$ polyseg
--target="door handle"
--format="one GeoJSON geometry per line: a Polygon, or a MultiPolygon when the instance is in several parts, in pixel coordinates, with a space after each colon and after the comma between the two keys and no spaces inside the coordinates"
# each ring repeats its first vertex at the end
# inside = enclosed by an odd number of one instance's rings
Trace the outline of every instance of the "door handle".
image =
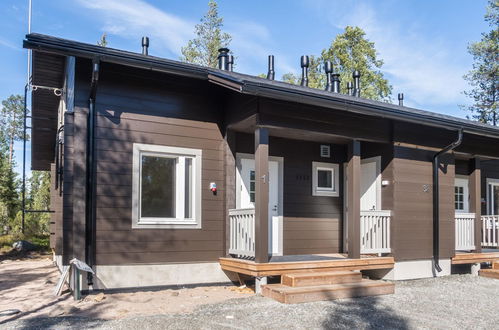
{"type": "Polygon", "coordinates": [[[272,210],[273,211],[277,212],[278,210],[278,206],[276,205],[275,204],[272,210]]]}

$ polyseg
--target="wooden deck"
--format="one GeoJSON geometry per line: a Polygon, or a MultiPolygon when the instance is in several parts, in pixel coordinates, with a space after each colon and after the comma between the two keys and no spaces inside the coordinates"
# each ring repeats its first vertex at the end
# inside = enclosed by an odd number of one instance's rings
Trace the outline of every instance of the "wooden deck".
{"type": "Polygon", "coordinates": [[[293,273],[317,271],[357,270],[390,269],[394,267],[394,257],[378,257],[364,256],[359,259],[349,259],[345,256],[340,254],[322,254],[320,255],[303,255],[291,256],[273,257],[269,263],[258,263],[248,260],[233,258],[220,258],[219,262],[223,270],[251,276],[272,276],[293,273]]]}
{"type": "Polygon", "coordinates": [[[490,262],[499,261],[499,249],[498,251],[477,253],[459,253],[451,259],[452,264],[470,264],[486,262],[490,262]]]}

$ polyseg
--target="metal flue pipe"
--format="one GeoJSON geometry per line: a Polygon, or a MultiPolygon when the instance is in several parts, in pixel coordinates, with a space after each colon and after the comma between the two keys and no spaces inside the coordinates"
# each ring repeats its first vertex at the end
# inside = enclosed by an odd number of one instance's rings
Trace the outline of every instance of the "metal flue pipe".
{"type": "Polygon", "coordinates": [[[402,93],[398,93],[398,96],[399,106],[403,106],[404,96],[404,94],[402,93]]]}
{"type": "Polygon", "coordinates": [[[347,91],[348,95],[353,96],[354,94],[354,88],[352,82],[348,82],[347,85],[347,91]]]}
{"type": "Polygon", "coordinates": [[[302,71],[301,86],[307,86],[308,88],[308,70],[310,63],[309,56],[307,55],[303,55],[305,56],[301,56],[301,65],[302,71]]]}
{"type": "Polygon", "coordinates": [[[324,66],[324,68],[326,76],[326,85],[325,90],[329,92],[331,92],[333,89],[332,77],[331,75],[333,70],[331,61],[325,61],[324,66]]]}
{"type": "Polygon", "coordinates": [[[142,37],[142,54],[144,55],[148,55],[149,39],[147,36],[143,36],[145,37],[142,37]]]}
{"type": "Polygon", "coordinates": [[[229,49],[227,48],[221,48],[217,51],[219,51],[218,60],[218,68],[221,70],[227,70],[228,57],[229,49]]]}
{"type": "Polygon", "coordinates": [[[357,70],[356,69],[353,73],[353,95],[357,97],[360,97],[360,72],[357,70]]]}
{"type": "Polygon", "coordinates": [[[275,78],[274,60],[274,55],[269,55],[268,58],[268,68],[267,79],[272,80],[276,79],[275,78]]]}

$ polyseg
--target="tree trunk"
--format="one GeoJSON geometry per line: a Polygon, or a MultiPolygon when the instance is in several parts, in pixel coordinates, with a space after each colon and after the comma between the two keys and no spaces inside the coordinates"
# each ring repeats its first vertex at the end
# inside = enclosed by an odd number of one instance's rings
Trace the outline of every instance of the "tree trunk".
{"type": "Polygon", "coordinates": [[[13,149],[14,139],[12,135],[10,139],[9,150],[9,162],[10,166],[12,164],[13,154],[13,149]]]}

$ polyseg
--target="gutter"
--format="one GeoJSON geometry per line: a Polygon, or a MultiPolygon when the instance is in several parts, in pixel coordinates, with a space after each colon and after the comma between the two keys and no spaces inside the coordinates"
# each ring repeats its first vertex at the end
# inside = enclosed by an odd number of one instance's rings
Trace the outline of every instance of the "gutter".
{"type": "MultiPolygon", "coordinates": [[[[87,124],[87,144],[86,164],[87,166],[86,175],[85,226],[86,224],[85,245],[85,262],[92,268],[95,263],[95,177],[95,124],[96,118],[95,101],[100,70],[100,59],[96,59],[94,58],[92,62],[92,74],[89,101],[89,110],[87,124]]],[[[87,281],[90,288],[93,284],[93,274],[87,271],[87,281]]]]}
{"type": "Polygon", "coordinates": [[[439,203],[440,205],[439,190],[439,164],[440,166],[439,157],[442,155],[457,148],[462,142],[463,136],[463,130],[459,128],[457,140],[438,152],[433,156],[433,252],[434,266],[437,272],[441,272],[442,270],[439,264],[439,257],[440,239],[439,235],[440,215],[440,210],[439,203]]]}

